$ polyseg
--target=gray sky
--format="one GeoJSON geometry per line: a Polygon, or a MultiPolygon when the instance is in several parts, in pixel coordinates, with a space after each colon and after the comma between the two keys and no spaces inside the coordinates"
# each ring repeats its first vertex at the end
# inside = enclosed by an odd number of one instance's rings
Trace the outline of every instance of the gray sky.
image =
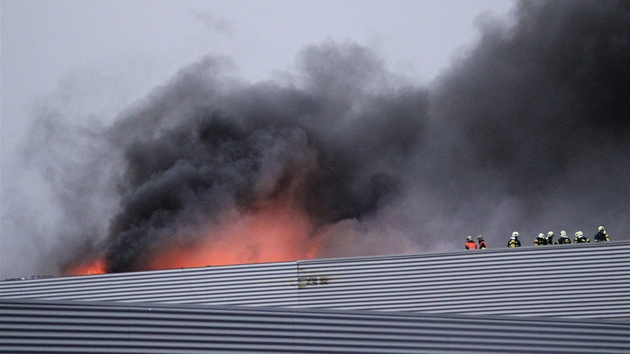
{"type": "Polygon", "coordinates": [[[271,78],[275,72],[289,69],[297,52],[306,46],[330,39],[338,41],[350,40],[369,47],[385,59],[391,70],[421,81],[428,81],[448,65],[450,58],[475,39],[475,21],[481,15],[502,15],[512,6],[512,2],[503,0],[384,1],[107,1],[2,1],[2,150],[11,149],[28,128],[29,107],[44,99],[78,87],[95,77],[102,80],[103,87],[90,89],[97,92],[83,92],[85,102],[75,102],[84,113],[103,115],[116,111],[128,101],[138,97],[173,74],[177,69],[207,54],[226,55],[234,60],[241,76],[254,82],[271,78]]]}
{"type": "Polygon", "coordinates": [[[482,16],[503,16],[512,6],[512,2],[503,0],[359,1],[4,1],[1,1],[1,184],[2,222],[0,232],[0,278],[30,275],[35,272],[46,272],[34,260],[58,243],[58,239],[35,236],[24,230],[38,229],[37,235],[45,235],[46,224],[56,221],[42,177],[24,164],[23,144],[29,137],[33,116],[47,110],[61,111],[72,120],[108,125],[123,110],[155,87],[161,85],[179,69],[209,54],[226,56],[233,60],[238,76],[253,83],[277,77],[292,66],[296,54],[305,47],[331,39],[338,42],[351,41],[374,50],[385,62],[390,71],[418,84],[427,84],[449,65],[451,58],[460,54],[476,39],[475,23],[482,16]],[[42,216],[31,225],[21,225],[25,220],[7,220],[8,210],[25,208],[42,216]]]}

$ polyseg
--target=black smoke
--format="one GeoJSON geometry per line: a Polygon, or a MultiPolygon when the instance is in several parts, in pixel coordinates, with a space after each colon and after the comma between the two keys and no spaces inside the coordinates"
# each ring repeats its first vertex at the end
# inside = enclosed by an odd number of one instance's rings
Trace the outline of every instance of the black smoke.
{"type": "Polygon", "coordinates": [[[476,182],[481,178],[485,188],[500,188],[501,195],[514,199],[520,204],[520,223],[533,233],[530,225],[536,225],[542,232],[545,225],[537,220],[545,220],[550,227],[595,228],[594,224],[613,224],[620,233],[628,233],[628,218],[622,210],[627,209],[630,183],[629,167],[630,155],[630,43],[630,1],[559,1],[537,2],[524,1],[518,4],[515,14],[515,24],[508,28],[487,26],[478,46],[437,83],[435,102],[437,129],[453,139],[444,149],[456,162],[457,169],[466,171],[458,182],[472,199],[478,194],[476,182]]]}
{"type": "Polygon", "coordinates": [[[296,207],[306,212],[315,226],[313,235],[324,247],[317,257],[429,251],[461,250],[466,234],[484,234],[491,247],[503,247],[513,229],[532,240],[541,231],[566,229],[570,234],[580,229],[594,234],[598,225],[606,225],[614,240],[630,237],[630,102],[630,1],[519,1],[509,21],[488,20],[480,25],[480,40],[452,62],[449,69],[428,86],[408,85],[386,70],[385,63],[370,50],[353,43],[326,42],[306,48],[297,57],[296,70],[283,80],[250,84],[226,73],[223,60],[209,58],[185,68],[139,103],[125,110],[114,124],[90,135],[100,148],[75,164],[91,166],[108,156],[101,175],[108,186],[84,190],[85,183],[63,184],[75,194],[114,191],[116,206],[105,221],[107,231],[82,232],[81,220],[66,219],[77,225],[71,240],[97,239],[79,252],[67,252],[63,262],[72,263],[89,253],[105,255],[109,272],[144,269],[152,253],[170,244],[194,241],[208,225],[221,225],[227,210],[252,211],[273,200],[290,196],[296,207]]]}
{"type": "Polygon", "coordinates": [[[327,43],[305,50],[298,62],[301,76],[294,86],[283,86],[272,82],[247,85],[219,77],[217,60],[209,59],[184,69],[164,87],[155,91],[147,101],[119,120],[107,133],[123,155],[124,165],[119,181],[120,210],[111,220],[107,246],[107,261],[110,272],[144,269],[153,248],[171,243],[173,235],[181,233],[181,228],[190,229],[190,238],[198,237],[194,227],[207,227],[208,223],[220,224],[228,210],[247,212],[289,193],[297,208],[303,209],[317,226],[331,225],[345,219],[361,219],[375,214],[383,203],[402,191],[403,172],[397,162],[411,153],[420,137],[426,117],[427,93],[421,89],[409,89],[404,93],[388,88],[378,77],[384,74],[382,63],[368,50],[352,44],[340,45],[327,43]]]}

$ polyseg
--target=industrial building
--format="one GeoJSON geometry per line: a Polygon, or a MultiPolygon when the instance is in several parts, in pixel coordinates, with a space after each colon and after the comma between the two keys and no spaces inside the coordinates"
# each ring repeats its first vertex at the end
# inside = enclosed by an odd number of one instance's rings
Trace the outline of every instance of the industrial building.
{"type": "Polygon", "coordinates": [[[630,353],[630,241],[495,249],[433,254],[364,257],[287,262],[7,281],[0,282],[0,353],[61,353],[77,352],[112,353],[239,353],[630,353]]]}

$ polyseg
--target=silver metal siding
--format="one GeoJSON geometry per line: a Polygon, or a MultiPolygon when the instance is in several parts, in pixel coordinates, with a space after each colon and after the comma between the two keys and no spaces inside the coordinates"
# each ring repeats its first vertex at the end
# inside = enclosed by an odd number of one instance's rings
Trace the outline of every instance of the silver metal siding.
{"type": "Polygon", "coordinates": [[[295,282],[296,262],[283,262],[219,267],[192,268],[158,271],[138,272],[12,281],[0,282],[0,298],[23,298],[57,300],[178,303],[249,305],[256,306],[293,305],[297,300],[297,287],[295,282]]]}
{"type": "Polygon", "coordinates": [[[310,307],[363,310],[406,311],[429,313],[447,313],[500,315],[547,316],[575,318],[613,318],[630,320],[630,243],[619,243],[614,245],[606,244],[537,247],[465,252],[439,256],[400,256],[331,261],[322,260],[300,261],[298,270],[302,275],[325,280],[324,284],[300,287],[300,307],[310,307]]]}
{"type": "Polygon", "coordinates": [[[56,302],[36,300],[4,300],[0,301],[0,352],[5,353],[221,353],[458,353],[630,353],[630,324],[624,323],[532,318],[413,314],[322,310],[174,305],[137,303],[133,304],[86,302],[56,302]]]}
{"type": "Polygon", "coordinates": [[[630,321],[630,242],[616,242],[470,251],[439,254],[408,255],[312,260],[293,262],[182,269],[172,270],[0,282],[0,298],[134,302],[147,302],[183,304],[269,306],[435,313],[455,313],[475,315],[543,316],[573,318],[600,318],[630,321]]]}

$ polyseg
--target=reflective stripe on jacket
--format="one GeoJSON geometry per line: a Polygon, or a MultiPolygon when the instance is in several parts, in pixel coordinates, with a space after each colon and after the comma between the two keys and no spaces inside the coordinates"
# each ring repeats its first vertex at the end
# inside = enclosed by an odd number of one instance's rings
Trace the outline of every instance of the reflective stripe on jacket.
{"type": "Polygon", "coordinates": [[[600,232],[598,232],[594,237],[594,241],[596,242],[600,242],[610,241],[609,235],[607,233],[603,234],[600,232]]]}
{"type": "Polygon", "coordinates": [[[512,248],[516,247],[520,247],[520,243],[516,240],[514,240],[510,239],[508,242],[507,247],[512,248]]]}

